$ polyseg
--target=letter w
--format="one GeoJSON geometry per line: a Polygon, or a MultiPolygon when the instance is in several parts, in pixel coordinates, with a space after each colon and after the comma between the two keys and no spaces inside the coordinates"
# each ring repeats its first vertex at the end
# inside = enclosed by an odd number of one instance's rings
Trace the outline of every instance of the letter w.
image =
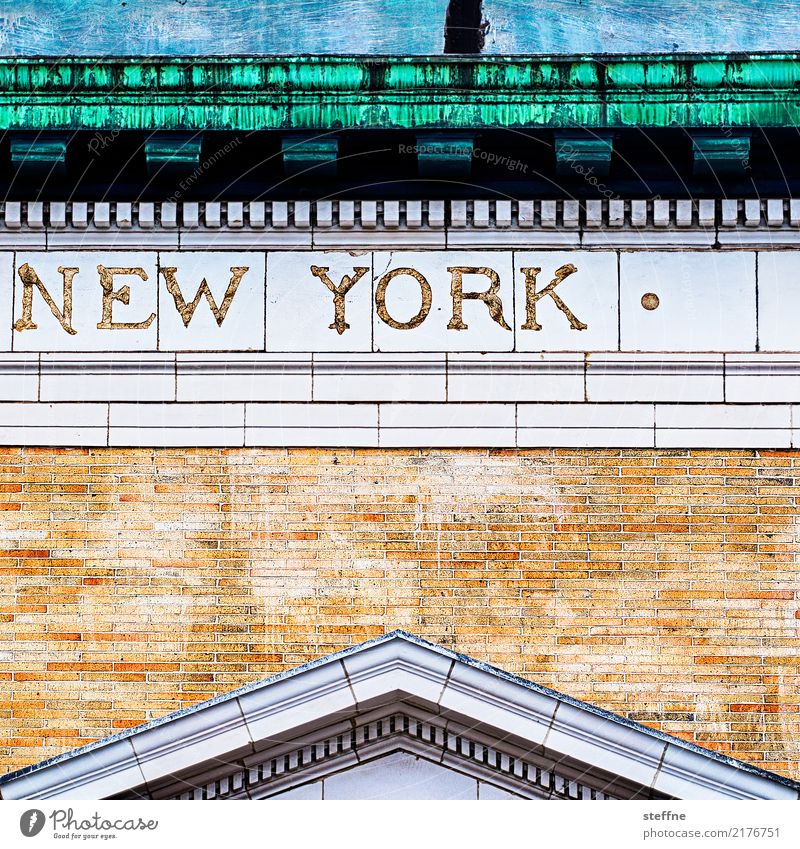
{"type": "Polygon", "coordinates": [[[221,327],[244,274],[248,271],[250,267],[230,267],[232,276],[221,304],[218,306],[205,277],[202,281],[192,302],[187,304],[177,281],[176,274],[177,269],[173,267],[164,267],[159,270],[164,277],[168,291],[172,296],[185,327],[188,327],[198,305],[204,295],[219,327],[221,327]]]}

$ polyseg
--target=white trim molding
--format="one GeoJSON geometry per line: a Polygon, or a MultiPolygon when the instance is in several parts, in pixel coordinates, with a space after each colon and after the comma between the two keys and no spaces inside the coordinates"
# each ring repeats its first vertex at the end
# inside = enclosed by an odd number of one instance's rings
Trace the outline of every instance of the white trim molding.
{"type": "Polygon", "coordinates": [[[4,203],[0,209],[0,445],[110,447],[246,447],[527,448],[531,447],[791,449],[800,446],[800,340],[793,317],[800,312],[800,201],[790,200],[291,201],[204,203],[4,203]]]}
{"type": "Polygon", "coordinates": [[[0,778],[2,799],[195,798],[266,798],[364,763],[392,751],[407,751],[525,798],[799,799],[799,783],[656,731],[402,632],[394,632],[115,736],[0,778]]]}
{"type": "Polygon", "coordinates": [[[10,201],[0,204],[0,250],[12,246],[43,249],[130,248],[142,247],[168,249],[274,247],[306,249],[351,247],[355,242],[365,247],[419,247],[424,248],[491,247],[654,248],[797,247],[800,243],[800,199],[679,199],[614,197],[591,199],[370,200],[155,202],[86,202],[10,201]]]}
{"type": "Polygon", "coordinates": [[[105,353],[0,353],[0,445],[95,447],[260,447],[405,448],[518,447],[790,449],[800,447],[800,356],[793,354],[670,354],[609,352],[596,354],[566,353],[425,354],[105,353]]]}

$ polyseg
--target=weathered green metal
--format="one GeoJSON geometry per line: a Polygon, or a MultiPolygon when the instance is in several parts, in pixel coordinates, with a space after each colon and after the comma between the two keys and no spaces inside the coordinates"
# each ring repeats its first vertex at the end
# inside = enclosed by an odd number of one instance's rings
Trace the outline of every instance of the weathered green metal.
{"type": "Polygon", "coordinates": [[[21,135],[12,134],[10,140],[11,162],[16,169],[23,168],[29,171],[45,171],[62,170],[65,166],[68,140],[66,135],[49,134],[32,136],[25,134],[21,135]]]}
{"type": "Polygon", "coordinates": [[[743,174],[749,162],[751,142],[750,133],[746,130],[740,130],[735,133],[729,130],[722,135],[706,136],[702,134],[696,135],[693,139],[693,168],[695,176],[701,176],[713,173],[722,175],[737,174],[743,174]]]}
{"type": "Polygon", "coordinates": [[[175,133],[156,133],[145,140],[144,145],[145,156],[148,170],[154,174],[165,168],[182,169],[189,170],[199,165],[202,146],[202,135],[198,133],[187,134],[175,133]]]}
{"type": "Polygon", "coordinates": [[[0,129],[57,130],[203,130],[334,130],[342,128],[447,129],[471,128],[672,127],[698,128],[795,126],[800,123],[800,54],[568,57],[396,57],[388,58],[344,57],[151,59],[0,59],[0,129]]]}
{"type": "Polygon", "coordinates": [[[557,168],[557,173],[567,175],[578,166],[591,170],[587,172],[599,175],[605,175],[609,173],[613,149],[613,136],[609,134],[597,133],[584,134],[579,136],[575,131],[556,131],[555,140],[555,149],[557,168]]]}
{"type": "Polygon", "coordinates": [[[465,179],[470,175],[474,151],[474,134],[455,133],[438,133],[422,133],[417,136],[415,145],[419,177],[424,178],[436,178],[465,179]]]}
{"type": "Polygon", "coordinates": [[[288,134],[282,138],[282,153],[285,171],[288,175],[301,174],[312,170],[315,177],[331,177],[337,174],[338,139],[334,136],[313,136],[309,138],[303,135],[288,134]]]}

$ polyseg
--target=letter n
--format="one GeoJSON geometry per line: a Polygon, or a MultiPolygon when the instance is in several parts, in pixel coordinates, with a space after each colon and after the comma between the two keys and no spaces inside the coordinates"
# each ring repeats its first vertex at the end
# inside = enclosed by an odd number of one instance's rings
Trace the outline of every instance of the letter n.
{"type": "Polygon", "coordinates": [[[74,276],[79,272],[79,268],[68,268],[59,266],[57,270],[63,277],[63,304],[60,310],[33,268],[25,262],[18,270],[18,274],[23,284],[22,301],[22,317],[15,322],[14,326],[17,331],[37,329],[38,325],[32,320],[33,288],[38,289],[43,299],[64,331],[71,335],[76,335],[77,331],[72,328],[72,286],[74,276]]]}

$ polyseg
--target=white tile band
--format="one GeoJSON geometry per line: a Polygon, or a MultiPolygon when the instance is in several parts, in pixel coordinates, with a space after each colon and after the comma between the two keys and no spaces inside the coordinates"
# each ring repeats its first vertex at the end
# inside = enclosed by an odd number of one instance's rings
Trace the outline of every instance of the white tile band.
{"type": "Polygon", "coordinates": [[[17,243],[14,250],[0,251],[0,351],[41,353],[228,352],[283,354],[498,354],[651,352],[692,353],[800,353],[800,340],[792,316],[800,314],[800,251],[604,250],[476,247],[453,249],[369,249],[354,236],[349,249],[323,250],[38,250],[17,243]]]}
{"type": "Polygon", "coordinates": [[[464,447],[711,448],[787,449],[800,446],[800,406],[788,404],[599,404],[583,402],[559,403],[271,403],[206,403],[158,402],[144,403],[4,402],[0,404],[0,444],[17,446],[152,447],[373,447],[404,448],[427,447],[458,448],[464,447]]]}
{"type": "Polygon", "coordinates": [[[14,202],[0,203],[0,246],[26,244],[43,248],[136,247],[147,237],[147,245],[173,249],[203,246],[340,247],[357,234],[362,244],[455,247],[465,244],[579,246],[683,246],[706,247],[748,244],[797,245],[800,240],[800,201],[793,199],[630,199],[608,200],[433,200],[210,202],[206,203],[14,202]]]}

